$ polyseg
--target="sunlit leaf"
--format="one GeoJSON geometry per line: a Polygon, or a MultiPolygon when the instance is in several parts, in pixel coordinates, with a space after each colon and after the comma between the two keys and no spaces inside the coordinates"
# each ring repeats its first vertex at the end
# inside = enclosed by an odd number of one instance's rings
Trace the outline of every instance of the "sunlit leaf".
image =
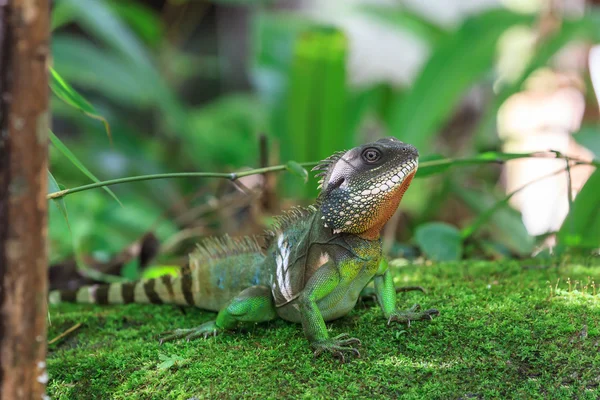
{"type": "Polygon", "coordinates": [[[516,24],[531,22],[531,17],[502,10],[493,10],[468,18],[457,31],[444,37],[437,46],[410,90],[392,110],[390,124],[391,132],[403,141],[413,144],[422,152],[429,153],[431,144],[435,142],[431,137],[435,136],[454,110],[467,89],[492,69],[496,55],[496,44],[502,33],[508,28],[516,24]]]}
{"type": "Polygon", "coordinates": [[[573,202],[570,210],[558,233],[557,239],[562,248],[587,248],[589,249],[600,248],[600,169],[597,169],[590,177],[573,202]]]}
{"type": "Polygon", "coordinates": [[[386,24],[400,28],[402,30],[411,32],[431,45],[435,45],[449,33],[444,29],[432,23],[418,14],[411,11],[409,8],[400,6],[389,6],[367,5],[360,8],[362,12],[371,17],[386,24]]]}
{"type": "Polygon", "coordinates": [[[522,89],[523,85],[533,72],[548,64],[554,55],[566,46],[575,41],[587,41],[600,42],[600,31],[597,26],[600,21],[600,13],[595,10],[591,10],[579,19],[565,19],[561,21],[560,29],[547,37],[540,43],[526,69],[524,70],[519,78],[509,85],[504,86],[494,98],[492,103],[487,109],[482,119],[476,135],[478,141],[484,142],[489,132],[493,132],[496,126],[496,118],[499,110],[502,105],[508,98],[522,89]]]}
{"type": "Polygon", "coordinates": [[[309,175],[307,170],[302,166],[298,163],[294,161],[289,161],[286,165],[286,170],[299,177],[302,178],[305,183],[309,181],[308,180],[309,175]]]}
{"type": "MultiPolygon", "coordinates": [[[[51,143],[74,165],[83,173],[89,178],[96,183],[100,182],[100,180],[88,170],[70,150],[64,144],[52,131],[49,131],[49,135],[51,143]]],[[[120,204],[122,204],[110,188],[106,187],[102,187],[108,193],[120,204]]]]}
{"type": "Polygon", "coordinates": [[[416,228],[415,235],[415,239],[420,248],[427,257],[434,261],[454,261],[462,258],[463,248],[460,232],[456,227],[445,223],[437,222],[422,224],[416,228]]]}
{"type": "MultiPolygon", "coordinates": [[[[286,118],[284,130],[279,133],[282,157],[286,159],[311,160],[323,159],[337,150],[352,147],[354,133],[346,131],[347,122],[346,117],[348,102],[346,79],[346,64],[347,42],[343,33],[336,29],[325,27],[315,27],[301,34],[295,43],[293,59],[289,73],[289,85],[284,113],[286,118]]],[[[313,197],[316,192],[316,184],[306,188],[299,188],[293,184],[288,187],[289,191],[299,196],[313,197]]]]}
{"type": "Polygon", "coordinates": [[[437,154],[433,154],[425,156],[419,158],[419,167],[415,176],[415,177],[420,178],[426,177],[432,175],[442,173],[448,170],[452,165],[451,163],[435,163],[441,160],[446,160],[446,158],[441,155],[437,154]]]}
{"type": "Polygon", "coordinates": [[[169,275],[174,277],[180,275],[181,268],[177,266],[163,265],[159,266],[153,266],[148,268],[143,271],[142,278],[145,279],[152,279],[160,277],[165,275],[169,275]]]}
{"type": "Polygon", "coordinates": [[[66,103],[92,118],[100,120],[104,125],[105,129],[110,140],[112,140],[110,127],[108,121],[102,116],[98,114],[92,105],[63,79],[54,68],[50,67],[50,86],[53,93],[66,103]]]}

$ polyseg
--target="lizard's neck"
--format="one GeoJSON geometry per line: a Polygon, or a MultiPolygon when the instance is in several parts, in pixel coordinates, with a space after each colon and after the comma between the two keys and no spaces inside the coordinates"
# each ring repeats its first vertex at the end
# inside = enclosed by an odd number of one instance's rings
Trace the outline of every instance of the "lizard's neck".
{"type": "Polygon", "coordinates": [[[381,227],[377,228],[374,227],[364,232],[359,234],[343,232],[339,232],[330,227],[327,227],[324,221],[324,215],[316,204],[316,210],[313,217],[314,219],[314,225],[317,225],[313,229],[317,230],[319,234],[315,235],[321,239],[319,240],[327,240],[339,236],[353,236],[360,239],[370,241],[378,241],[380,237],[381,230],[387,219],[381,224],[381,227]]]}

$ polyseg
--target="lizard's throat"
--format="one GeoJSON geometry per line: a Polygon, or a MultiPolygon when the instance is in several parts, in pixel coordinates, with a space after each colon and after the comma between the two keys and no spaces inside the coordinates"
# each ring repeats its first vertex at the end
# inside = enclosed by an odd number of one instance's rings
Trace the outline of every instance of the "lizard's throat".
{"type": "Polygon", "coordinates": [[[368,227],[364,232],[356,234],[364,239],[371,240],[375,240],[379,239],[381,231],[386,223],[393,215],[396,211],[404,195],[411,183],[416,171],[414,169],[397,188],[390,192],[390,196],[377,203],[376,209],[368,227]]]}
{"type": "Polygon", "coordinates": [[[415,174],[417,167],[416,160],[401,165],[377,176],[364,180],[357,178],[348,182],[344,186],[345,180],[339,186],[326,186],[320,206],[321,216],[324,227],[333,229],[333,233],[348,233],[371,239],[378,239],[380,230],[383,226],[395,212],[405,192],[408,188],[415,174]]]}

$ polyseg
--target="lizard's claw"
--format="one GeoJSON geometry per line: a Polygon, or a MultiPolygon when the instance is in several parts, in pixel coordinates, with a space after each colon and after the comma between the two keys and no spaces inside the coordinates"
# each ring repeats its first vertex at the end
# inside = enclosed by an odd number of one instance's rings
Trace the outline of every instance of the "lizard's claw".
{"type": "Polygon", "coordinates": [[[360,339],[349,337],[349,334],[343,333],[333,338],[311,343],[311,345],[314,349],[314,355],[317,356],[326,351],[330,352],[335,358],[339,359],[341,363],[345,363],[345,353],[349,353],[355,355],[356,357],[360,357],[360,352],[352,345],[360,346],[361,344],[360,339]]]}
{"type": "Polygon", "coordinates": [[[212,335],[215,336],[220,333],[220,329],[216,326],[215,321],[209,321],[197,327],[189,329],[177,329],[170,331],[164,332],[162,337],[160,338],[159,343],[161,344],[165,342],[184,338],[188,341],[201,337],[205,339],[212,335]]]}
{"type": "Polygon", "coordinates": [[[393,322],[406,323],[409,328],[411,321],[426,320],[432,320],[434,316],[440,315],[438,309],[431,309],[420,312],[420,308],[421,308],[419,304],[414,304],[410,309],[402,311],[397,309],[389,318],[387,324],[389,325],[393,322]]]}

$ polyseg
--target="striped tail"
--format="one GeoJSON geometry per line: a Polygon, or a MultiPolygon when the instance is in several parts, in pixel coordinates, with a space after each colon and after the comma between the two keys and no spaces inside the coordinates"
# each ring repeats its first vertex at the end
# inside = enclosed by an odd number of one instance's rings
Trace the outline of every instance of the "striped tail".
{"type": "Polygon", "coordinates": [[[166,275],[158,278],[131,282],[89,285],[75,290],[57,290],[50,292],[49,299],[51,304],[65,302],[99,304],[126,304],[130,303],[151,304],[166,304],[195,305],[192,274],[187,273],[177,276],[166,275]]]}
{"type": "Polygon", "coordinates": [[[248,287],[258,285],[269,285],[268,271],[264,268],[264,255],[255,237],[232,238],[226,236],[219,238],[209,238],[200,243],[197,250],[190,255],[189,269],[185,269],[182,274],[174,277],[167,275],[158,278],[133,282],[91,285],[82,287],[76,290],[52,291],[49,297],[50,304],[65,302],[100,304],[126,304],[131,303],[192,305],[206,310],[219,311],[234,297],[248,287]]]}

